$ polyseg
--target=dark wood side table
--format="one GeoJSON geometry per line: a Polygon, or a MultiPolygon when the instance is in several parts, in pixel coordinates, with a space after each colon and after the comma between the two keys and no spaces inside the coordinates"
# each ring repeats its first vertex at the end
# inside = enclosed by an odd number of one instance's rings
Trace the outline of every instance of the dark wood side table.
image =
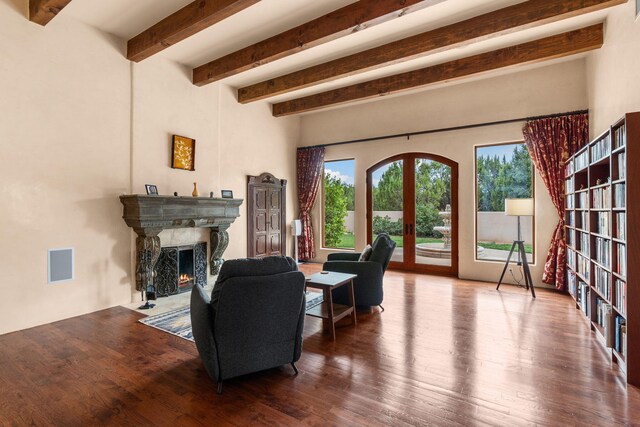
{"type": "Polygon", "coordinates": [[[312,308],[306,312],[307,315],[328,320],[332,339],[335,341],[335,323],[348,315],[351,315],[352,324],[357,324],[353,286],[353,280],[358,275],[351,274],[332,272],[325,273],[316,273],[306,278],[306,287],[323,290],[324,302],[312,308]],[[349,286],[349,305],[335,304],[332,299],[332,290],[345,285],[349,286]]]}

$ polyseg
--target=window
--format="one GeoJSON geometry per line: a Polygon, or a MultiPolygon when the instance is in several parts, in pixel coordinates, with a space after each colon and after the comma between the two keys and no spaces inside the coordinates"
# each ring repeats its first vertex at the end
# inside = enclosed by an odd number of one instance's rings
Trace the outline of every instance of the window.
{"type": "MultiPolygon", "coordinates": [[[[505,198],[534,198],[534,192],[532,163],[524,142],[506,144],[476,147],[476,260],[506,261],[513,242],[517,239],[518,231],[518,217],[505,216],[505,198]]],[[[533,263],[534,230],[532,216],[520,216],[522,237],[525,242],[525,251],[529,262],[533,263]]],[[[517,256],[513,255],[511,260],[517,260],[517,256]]]]}
{"type": "Polygon", "coordinates": [[[323,198],[324,223],[323,246],[327,248],[350,249],[355,248],[354,217],[355,200],[354,185],[354,159],[349,160],[329,161],[324,163],[323,198]]]}

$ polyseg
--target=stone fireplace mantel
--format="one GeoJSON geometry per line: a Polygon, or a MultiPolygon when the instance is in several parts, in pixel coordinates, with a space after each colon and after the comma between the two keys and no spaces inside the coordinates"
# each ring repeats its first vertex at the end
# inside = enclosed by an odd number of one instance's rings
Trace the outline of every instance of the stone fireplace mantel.
{"type": "Polygon", "coordinates": [[[153,276],[154,267],[160,254],[160,239],[158,235],[163,229],[171,229],[193,227],[210,228],[211,255],[210,260],[211,274],[217,274],[223,262],[222,255],[228,244],[229,239],[227,229],[240,215],[239,208],[243,201],[242,199],[235,199],[200,197],[188,197],[137,195],[121,195],[120,199],[123,206],[123,218],[128,226],[133,228],[138,236],[136,240],[136,284],[137,290],[155,294],[155,288],[153,276]]]}

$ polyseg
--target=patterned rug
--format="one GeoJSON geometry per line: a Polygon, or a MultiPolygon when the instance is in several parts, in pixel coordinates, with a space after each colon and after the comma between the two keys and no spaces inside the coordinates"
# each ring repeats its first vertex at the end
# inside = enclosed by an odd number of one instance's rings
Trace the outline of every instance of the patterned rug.
{"type": "MultiPolygon", "coordinates": [[[[156,315],[146,317],[139,320],[139,322],[190,341],[194,341],[192,333],[190,314],[190,308],[188,306],[176,310],[156,315]]],[[[307,298],[306,309],[307,311],[323,302],[323,297],[322,293],[316,292],[306,292],[307,298]]]]}

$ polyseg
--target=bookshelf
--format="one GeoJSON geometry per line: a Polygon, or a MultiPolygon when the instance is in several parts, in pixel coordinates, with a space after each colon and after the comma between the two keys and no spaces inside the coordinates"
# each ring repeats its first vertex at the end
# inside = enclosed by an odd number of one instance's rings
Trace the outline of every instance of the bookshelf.
{"type": "Polygon", "coordinates": [[[640,161],[640,112],[627,114],[570,158],[566,165],[565,196],[565,214],[567,245],[567,287],[576,304],[576,308],[581,310],[597,339],[624,374],[628,383],[640,387],[640,285],[637,281],[640,277],[640,235],[634,231],[640,228],[640,169],[637,165],[640,161]]]}

